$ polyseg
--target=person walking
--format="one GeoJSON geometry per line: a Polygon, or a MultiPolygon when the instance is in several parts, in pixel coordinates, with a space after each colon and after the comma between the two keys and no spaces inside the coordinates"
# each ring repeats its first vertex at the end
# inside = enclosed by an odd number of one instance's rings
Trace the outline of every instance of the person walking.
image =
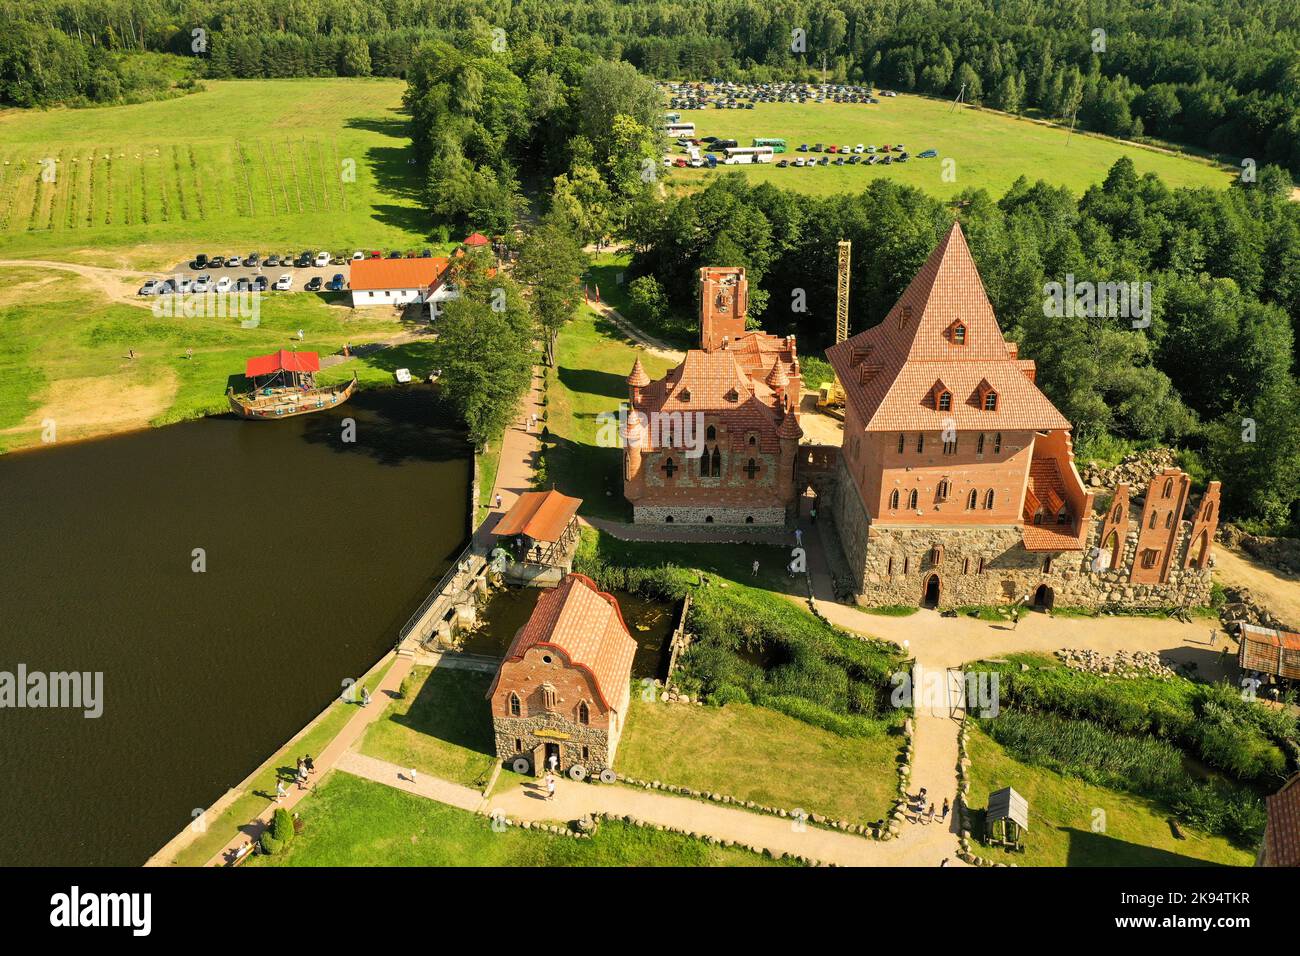
{"type": "Polygon", "coordinates": [[[1012,608],[1012,628],[1014,632],[1017,628],[1021,613],[1020,606],[1017,605],[1012,608]]]}
{"type": "Polygon", "coordinates": [[[551,773],[547,773],[545,780],[545,786],[547,795],[545,799],[549,802],[553,800],[556,790],[556,783],[555,778],[551,773]]]}
{"type": "Polygon", "coordinates": [[[760,565],[758,560],[754,560],[752,566],[752,576],[757,576],[758,574],[760,565]]]}
{"type": "Polygon", "coordinates": [[[300,764],[298,770],[296,779],[299,791],[306,789],[308,777],[307,772],[304,765],[300,764]]]}
{"type": "Polygon", "coordinates": [[[945,822],[950,812],[950,804],[949,800],[946,796],[942,804],[941,818],[941,822],[945,822]]]}
{"type": "Polygon", "coordinates": [[[417,768],[413,767],[409,771],[409,778],[412,784],[418,784],[418,775],[417,768]]]}
{"type": "Polygon", "coordinates": [[[310,754],[304,756],[303,762],[306,769],[309,774],[314,774],[315,770],[313,760],[310,754]]]}
{"type": "Polygon", "coordinates": [[[926,825],[934,821],[936,814],[935,804],[932,801],[929,805],[925,820],[926,825]]]}
{"type": "Polygon", "coordinates": [[[1212,628],[1210,632],[1209,646],[1212,648],[1216,646],[1217,638],[1217,629],[1212,628]]]}
{"type": "Polygon", "coordinates": [[[796,528],[794,533],[795,535],[796,545],[802,547],[802,529],[796,528]]]}
{"type": "Polygon", "coordinates": [[[817,515],[817,507],[815,501],[810,510],[810,520],[812,525],[816,525],[817,515]]]}
{"type": "Polygon", "coordinates": [[[502,495],[498,492],[495,496],[495,506],[497,510],[500,510],[502,506],[502,495]]]}
{"type": "Polygon", "coordinates": [[[557,754],[553,753],[548,756],[547,762],[548,770],[550,774],[556,773],[558,769],[558,758],[557,754]]]}
{"type": "Polygon", "coordinates": [[[363,687],[362,690],[362,700],[361,702],[363,707],[367,706],[370,702],[371,697],[369,692],[367,688],[363,687]]]}
{"type": "Polygon", "coordinates": [[[297,333],[297,337],[300,342],[304,340],[304,331],[301,327],[297,333]]]}
{"type": "Polygon", "coordinates": [[[286,790],[282,780],[277,779],[276,783],[275,798],[275,802],[279,803],[284,796],[286,796],[286,790]]]}

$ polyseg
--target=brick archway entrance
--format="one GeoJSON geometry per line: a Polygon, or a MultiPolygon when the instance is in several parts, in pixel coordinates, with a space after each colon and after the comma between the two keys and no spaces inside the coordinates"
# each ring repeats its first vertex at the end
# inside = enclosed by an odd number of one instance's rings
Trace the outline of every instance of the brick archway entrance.
{"type": "Polygon", "coordinates": [[[1041,584],[1035,591],[1033,599],[1033,604],[1034,608],[1042,610],[1049,610],[1053,607],[1054,601],[1054,593],[1052,588],[1045,584],[1041,584]]]}
{"type": "Polygon", "coordinates": [[[938,573],[932,573],[926,578],[921,602],[923,607],[933,608],[938,606],[940,597],[941,585],[940,579],[938,573]]]}

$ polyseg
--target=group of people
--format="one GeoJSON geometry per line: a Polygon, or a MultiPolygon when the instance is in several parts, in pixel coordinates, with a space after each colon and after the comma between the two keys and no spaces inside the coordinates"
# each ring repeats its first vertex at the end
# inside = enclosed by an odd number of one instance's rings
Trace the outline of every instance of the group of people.
{"type": "MultiPolygon", "coordinates": [[[[909,803],[909,810],[913,815],[916,822],[927,824],[934,822],[936,818],[936,807],[934,802],[929,802],[927,807],[927,789],[922,787],[919,792],[909,803]]],[[[945,823],[951,810],[949,799],[945,797],[942,804],[942,809],[938,816],[939,823],[945,823]]]]}
{"type": "MultiPolygon", "coordinates": [[[[314,761],[309,753],[297,759],[294,779],[299,790],[306,789],[309,776],[315,773],[314,761]]],[[[283,779],[276,779],[275,802],[278,803],[288,794],[283,779]]]]}

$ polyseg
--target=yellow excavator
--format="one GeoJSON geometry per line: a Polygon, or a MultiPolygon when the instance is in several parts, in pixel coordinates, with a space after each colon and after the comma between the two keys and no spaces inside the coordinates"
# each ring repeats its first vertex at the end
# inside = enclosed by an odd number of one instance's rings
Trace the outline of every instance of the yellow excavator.
{"type": "Polygon", "coordinates": [[[828,409],[835,409],[842,408],[844,404],[844,394],[837,379],[832,379],[831,381],[821,383],[818,387],[818,397],[817,404],[819,408],[828,409]]]}

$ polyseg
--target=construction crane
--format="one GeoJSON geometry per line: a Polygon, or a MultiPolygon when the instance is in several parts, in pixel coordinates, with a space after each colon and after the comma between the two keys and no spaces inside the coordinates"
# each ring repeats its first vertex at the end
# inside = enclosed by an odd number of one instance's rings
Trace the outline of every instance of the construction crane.
{"type": "MultiPolygon", "coordinates": [[[[838,344],[846,340],[849,334],[848,305],[850,278],[851,241],[839,241],[838,246],[837,269],[836,342],[838,344]]],[[[843,406],[844,394],[837,379],[819,384],[818,406],[825,408],[836,408],[843,406]]]]}

